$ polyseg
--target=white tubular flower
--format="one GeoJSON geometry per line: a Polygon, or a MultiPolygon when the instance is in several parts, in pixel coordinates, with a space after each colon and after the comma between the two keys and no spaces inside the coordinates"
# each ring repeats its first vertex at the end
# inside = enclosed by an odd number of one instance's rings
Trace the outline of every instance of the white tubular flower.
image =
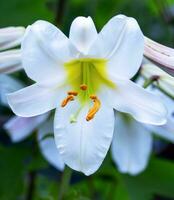
{"type": "Polygon", "coordinates": [[[144,59],[144,61],[141,68],[141,74],[144,78],[148,80],[152,80],[154,85],[171,96],[174,97],[174,77],[173,77],[164,71],[159,68],[154,64],[151,62],[144,59]]]}
{"type": "Polygon", "coordinates": [[[174,101],[169,98],[157,89],[151,87],[147,89],[149,90],[157,95],[160,100],[161,98],[167,108],[168,112],[167,119],[167,123],[163,125],[157,126],[140,123],[127,116],[119,115],[116,116],[115,126],[115,130],[112,145],[112,156],[114,161],[117,166],[119,171],[123,173],[127,173],[132,175],[136,175],[142,172],[146,168],[152,149],[153,134],[157,135],[173,143],[174,143],[174,101]]]}
{"type": "Polygon", "coordinates": [[[63,171],[64,167],[64,163],[61,157],[61,156],[57,150],[54,138],[53,132],[53,128],[52,119],[51,119],[45,123],[39,128],[38,135],[38,141],[41,152],[46,160],[57,169],[60,171],[63,171]],[[52,135],[52,136],[50,135],[51,133],[52,135]]]}
{"type": "Polygon", "coordinates": [[[17,49],[19,50],[10,50],[2,52],[0,52],[0,73],[11,73],[19,70],[22,69],[21,51],[21,50],[17,49]]]}
{"type": "Polygon", "coordinates": [[[137,120],[145,123],[156,124],[160,125],[166,123],[166,111],[163,105],[159,101],[157,97],[138,86],[130,80],[138,70],[142,61],[144,46],[144,37],[135,19],[120,15],[112,18],[103,28],[98,34],[91,18],[77,17],[73,22],[70,29],[69,39],[58,29],[50,23],[43,21],[38,21],[27,28],[22,44],[22,56],[23,66],[28,76],[36,82],[36,83],[28,87],[8,95],[8,102],[12,109],[18,116],[29,117],[35,116],[56,108],[56,112],[54,122],[54,131],[57,148],[65,164],[77,171],[80,171],[87,175],[94,173],[100,166],[108,150],[111,143],[114,129],[114,109],[131,114],[137,120]]]}
{"type": "Polygon", "coordinates": [[[158,64],[158,67],[160,67],[173,76],[174,74],[174,49],[163,45],[156,42],[146,37],[145,38],[145,44],[144,53],[145,57],[146,57],[151,60],[157,64],[158,64]]]}
{"type": "Polygon", "coordinates": [[[0,51],[12,48],[17,46],[21,44],[22,39],[25,32],[25,28],[23,27],[8,27],[6,28],[1,28],[0,31],[0,51]]]}

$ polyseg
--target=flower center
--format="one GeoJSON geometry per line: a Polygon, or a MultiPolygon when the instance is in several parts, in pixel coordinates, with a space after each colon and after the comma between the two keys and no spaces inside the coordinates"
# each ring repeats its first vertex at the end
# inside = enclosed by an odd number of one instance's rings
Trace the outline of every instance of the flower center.
{"type": "Polygon", "coordinates": [[[86,117],[87,122],[88,121],[94,118],[95,115],[98,111],[101,105],[101,103],[99,99],[96,95],[98,93],[102,86],[106,86],[109,87],[114,88],[115,86],[113,82],[109,80],[106,68],[107,60],[103,59],[87,58],[82,58],[80,59],[76,59],[66,63],[64,65],[67,76],[67,80],[68,84],[72,87],[72,91],[68,93],[67,97],[63,100],[61,105],[62,107],[66,106],[69,102],[74,100],[74,96],[77,96],[77,93],[79,99],[82,104],[82,105],[92,100],[93,101],[93,105],[91,109],[89,109],[89,111],[86,117]]]}
{"type": "Polygon", "coordinates": [[[80,58],[82,59],[76,59],[66,63],[64,65],[67,76],[67,81],[70,86],[71,86],[73,91],[77,91],[79,93],[79,97],[84,103],[84,101],[89,100],[89,96],[92,95],[97,94],[97,93],[101,87],[103,85],[114,88],[116,86],[109,80],[106,68],[107,63],[107,59],[84,58],[80,58]],[[84,89],[85,92],[81,93],[80,92],[81,89],[84,89]]]}

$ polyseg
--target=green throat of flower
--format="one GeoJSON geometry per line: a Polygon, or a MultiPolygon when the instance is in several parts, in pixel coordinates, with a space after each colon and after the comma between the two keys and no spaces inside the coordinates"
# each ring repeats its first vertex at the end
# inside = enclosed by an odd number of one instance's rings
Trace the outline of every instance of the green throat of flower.
{"type": "Polygon", "coordinates": [[[86,118],[87,121],[91,120],[99,109],[101,105],[101,103],[99,99],[96,95],[103,85],[112,88],[116,87],[115,86],[113,82],[109,80],[108,75],[106,69],[107,60],[103,59],[87,58],[82,58],[80,59],[76,59],[71,61],[64,64],[64,66],[67,76],[67,81],[70,86],[71,86],[72,90],[72,91],[67,92],[67,96],[62,102],[61,106],[63,107],[67,105],[71,100],[72,102],[77,95],[79,99],[82,104],[83,105],[88,102],[92,100],[93,102],[93,106],[89,111],[86,118]]]}

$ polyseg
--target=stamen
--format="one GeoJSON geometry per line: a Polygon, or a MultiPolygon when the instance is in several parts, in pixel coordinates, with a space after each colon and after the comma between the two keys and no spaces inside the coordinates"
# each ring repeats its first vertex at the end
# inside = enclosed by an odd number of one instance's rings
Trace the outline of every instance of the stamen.
{"type": "Polygon", "coordinates": [[[78,94],[78,92],[74,91],[69,91],[68,94],[69,95],[77,96],[78,94]]]}
{"type": "Polygon", "coordinates": [[[87,85],[85,84],[81,84],[80,87],[80,89],[85,91],[86,89],[87,91],[87,85]]]}
{"type": "Polygon", "coordinates": [[[95,115],[98,111],[101,105],[101,103],[99,99],[96,97],[98,96],[92,95],[89,97],[93,100],[94,104],[93,107],[89,110],[87,115],[86,120],[89,121],[94,118],[95,115]]]}
{"type": "Polygon", "coordinates": [[[77,96],[78,94],[78,92],[74,91],[69,91],[67,92],[68,96],[62,101],[61,106],[61,107],[65,107],[67,104],[69,102],[74,100],[74,96],[77,96]]]}
{"type": "Polygon", "coordinates": [[[61,107],[65,107],[69,102],[74,100],[74,96],[73,95],[68,95],[63,101],[62,100],[61,107]]]}

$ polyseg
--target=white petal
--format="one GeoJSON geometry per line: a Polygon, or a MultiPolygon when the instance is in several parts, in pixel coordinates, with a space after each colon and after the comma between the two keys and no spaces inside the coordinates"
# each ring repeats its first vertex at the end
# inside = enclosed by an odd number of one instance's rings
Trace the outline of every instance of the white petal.
{"type": "Polygon", "coordinates": [[[147,91],[141,87],[131,81],[127,80],[128,81],[115,81],[116,87],[116,89],[112,91],[110,95],[109,94],[110,101],[112,105],[116,110],[127,113],[131,114],[137,121],[145,123],[157,125],[161,125],[166,123],[167,111],[157,95],[155,95],[152,93],[147,91]]]}
{"type": "Polygon", "coordinates": [[[23,66],[26,71],[27,75],[32,79],[38,82],[55,82],[65,77],[65,74],[62,62],[66,61],[72,57],[70,50],[70,43],[68,38],[57,28],[53,25],[48,22],[44,21],[36,21],[33,25],[28,27],[25,34],[21,47],[22,47],[22,52],[23,66]]]}
{"type": "Polygon", "coordinates": [[[167,109],[168,113],[167,118],[167,123],[163,125],[159,126],[148,125],[148,124],[144,126],[150,131],[168,140],[172,142],[174,142],[174,101],[165,95],[157,89],[153,87],[148,87],[148,91],[149,90],[158,95],[158,98],[162,100],[167,109]]]}
{"type": "Polygon", "coordinates": [[[7,132],[13,142],[19,142],[26,138],[27,137],[42,123],[47,119],[48,115],[49,114],[45,114],[35,117],[26,118],[20,117],[13,117],[4,124],[4,128],[7,132]]]}
{"type": "Polygon", "coordinates": [[[55,140],[54,140],[54,135],[52,135],[53,137],[51,137],[43,138],[48,134],[53,134],[53,120],[49,120],[42,126],[40,128],[38,132],[38,139],[39,145],[41,152],[47,161],[56,168],[61,171],[64,169],[64,164],[62,159],[56,147],[55,140]]]}
{"type": "Polygon", "coordinates": [[[108,71],[112,76],[116,76],[120,78],[127,78],[129,79],[135,75],[139,68],[142,61],[144,48],[144,38],[139,26],[136,20],[132,18],[123,15],[119,15],[112,18],[103,28],[99,34],[96,40],[89,51],[89,54],[95,57],[99,57],[108,59],[108,71]]]}
{"type": "Polygon", "coordinates": [[[75,102],[71,102],[67,107],[58,109],[56,113],[54,125],[54,129],[56,144],[59,151],[65,163],[70,167],[75,170],[83,172],[85,175],[89,175],[95,172],[100,166],[107,153],[112,139],[114,126],[114,114],[113,109],[108,107],[102,103],[101,108],[96,115],[91,121],[87,122],[86,117],[89,108],[85,107],[78,113],[77,122],[73,123],[70,123],[71,116],[77,112],[79,108],[79,104],[75,102]]]}
{"type": "Polygon", "coordinates": [[[35,84],[30,86],[13,93],[7,95],[8,102],[11,108],[16,115],[23,117],[31,117],[42,114],[46,112],[55,108],[61,102],[65,95],[62,90],[59,90],[59,88],[51,88],[42,86],[35,84]]]}
{"type": "Polygon", "coordinates": [[[11,73],[19,70],[22,69],[22,63],[21,54],[21,50],[10,50],[8,51],[0,52],[0,73],[11,73]]]}
{"type": "Polygon", "coordinates": [[[3,105],[8,106],[6,94],[16,91],[22,88],[23,86],[23,84],[19,81],[9,76],[5,75],[0,75],[0,101],[3,105]]]}
{"type": "Polygon", "coordinates": [[[87,53],[92,43],[93,43],[97,36],[97,32],[93,21],[91,18],[92,17],[77,17],[72,23],[71,25],[69,38],[79,51],[85,54],[87,53]]]}
{"type": "Polygon", "coordinates": [[[25,28],[23,27],[8,27],[4,28],[1,28],[0,31],[0,51],[15,47],[16,46],[20,45],[21,42],[24,34],[25,32],[25,28]]]}
{"type": "Polygon", "coordinates": [[[128,173],[132,175],[135,175],[141,172],[146,168],[152,147],[152,139],[151,135],[148,130],[145,129],[142,124],[139,123],[132,119],[129,120],[131,121],[126,121],[125,119],[118,115],[116,118],[114,137],[112,145],[112,155],[115,162],[118,167],[120,172],[124,173],[128,173]]]}

